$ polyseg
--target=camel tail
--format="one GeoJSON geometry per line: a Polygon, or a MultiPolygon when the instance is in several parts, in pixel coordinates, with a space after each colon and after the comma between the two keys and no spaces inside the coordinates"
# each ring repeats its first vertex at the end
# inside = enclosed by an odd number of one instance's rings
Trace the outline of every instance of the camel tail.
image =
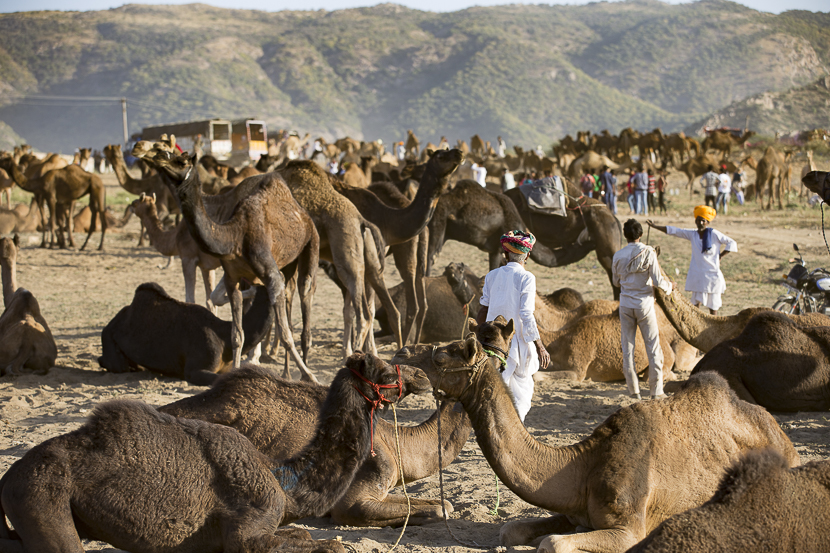
{"type": "Polygon", "coordinates": [[[379,267],[382,273],[385,269],[385,250],[386,244],[378,227],[372,224],[363,224],[363,230],[368,229],[371,233],[374,241],[380,264],[379,267]]]}
{"type": "MultiPolygon", "coordinates": [[[[21,540],[17,533],[10,529],[6,518],[2,503],[0,500],[0,539],[5,540],[21,540]]],[[[2,496],[2,492],[5,487],[7,478],[9,473],[8,470],[1,479],[0,477],[0,497],[2,496]]]]}

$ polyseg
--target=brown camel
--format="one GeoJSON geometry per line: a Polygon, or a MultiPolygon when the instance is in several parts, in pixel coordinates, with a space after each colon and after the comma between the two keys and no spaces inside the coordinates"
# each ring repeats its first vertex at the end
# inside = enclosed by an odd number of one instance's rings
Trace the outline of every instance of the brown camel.
{"type": "Polygon", "coordinates": [[[752,317],[738,337],[722,342],[711,349],[696,365],[692,374],[708,371],[715,372],[723,376],[741,399],[761,405],[770,411],[782,412],[823,411],[830,409],[830,319],[827,326],[800,326],[782,312],[767,311],[752,317]]]}
{"type": "Polygon", "coordinates": [[[407,131],[407,137],[405,145],[405,155],[407,159],[417,160],[419,156],[420,150],[420,142],[411,129],[407,131]]]}
{"type": "Polygon", "coordinates": [[[312,541],[306,530],[278,527],[303,517],[324,515],[342,497],[370,452],[377,403],[391,404],[412,393],[425,393],[430,384],[421,370],[405,366],[391,366],[372,356],[359,354],[349,359],[336,376],[328,393],[315,437],[303,452],[285,461],[263,456],[242,434],[224,426],[170,416],[139,402],[119,400],[99,405],[82,428],[51,439],[31,449],[6,472],[0,482],[0,546],[24,551],[82,553],[81,538],[100,540],[135,553],[178,552],[182,553],[233,552],[268,553],[282,549],[299,553],[326,552],[346,553],[339,541],[312,541]],[[16,530],[9,531],[6,516],[16,530]]]}
{"type": "Polygon", "coordinates": [[[547,267],[557,267],[574,263],[585,257],[592,250],[596,252],[598,262],[606,271],[614,293],[614,299],[619,299],[619,288],[613,286],[611,266],[614,255],[622,245],[622,234],[620,224],[615,215],[600,201],[588,198],[573,199],[581,195],[573,185],[567,182],[566,191],[571,197],[567,200],[567,217],[535,212],[529,209],[525,198],[521,190],[517,188],[507,191],[505,195],[511,200],[528,229],[537,237],[537,248],[540,241],[547,248],[541,249],[535,254],[531,251],[531,259],[547,267]]]}
{"type": "Polygon", "coordinates": [[[703,153],[682,163],[678,169],[686,175],[688,180],[686,186],[689,188],[690,198],[693,196],[694,180],[706,173],[710,166],[716,169],[725,164],[730,173],[734,172],[738,166],[728,160],[722,159],[712,154],[707,153],[703,153]]]}
{"type": "MultiPolygon", "coordinates": [[[[288,458],[294,456],[311,441],[327,389],[319,385],[284,381],[266,369],[247,366],[223,376],[211,389],[160,408],[161,412],[181,417],[203,420],[233,427],[249,439],[259,451],[272,458],[288,458]],[[274,436],[281,436],[282,440],[274,440],[274,436]]],[[[378,418],[374,442],[376,455],[366,460],[345,495],[330,511],[336,523],[357,526],[401,526],[406,518],[407,508],[406,499],[398,495],[388,495],[389,491],[400,484],[394,425],[378,418]]],[[[403,463],[403,476],[407,484],[433,474],[439,470],[437,444],[437,411],[426,421],[415,427],[401,427],[397,429],[403,463]]],[[[442,441],[442,459],[445,467],[458,455],[470,433],[469,420],[465,413],[456,411],[449,402],[441,407],[442,441]]],[[[439,521],[442,515],[439,501],[412,499],[412,511],[408,524],[422,524],[439,521]]],[[[496,337],[494,344],[508,349],[510,343],[496,337]]],[[[467,358],[456,358],[455,366],[464,366],[467,358]]],[[[431,363],[430,358],[420,360],[425,364],[431,363]]],[[[408,349],[404,348],[399,355],[406,355],[408,349]]],[[[453,508],[446,502],[448,513],[453,508]]]]}
{"type": "Polygon", "coordinates": [[[153,246],[163,255],[169,257],[179,255],[185,283],[185,302],[195,304],[196,271],[197,267],[201,271],[205,288],[206,306],[215,316],[217,310],[210,298],[215,286],[215,272],[221,265],[220,259],[203,251],[198,245],[190,232],[186,223],[182,222],[172,229],[163,229],[157,213],[155,198],[142,193],[139,199],[133,201],[129,207],[130,211],[136,214],[142,222],[150,237],[153,246]]]}
{"type": "Polygon", "coordinates": [[[478,134],[476,134],[471,137],[470,144],[470,153],[481,158],[484,158],[486,154],[486,150],[484,142],[478,134]]]}
{"type": "MultiPolygon", "coordinates": [[[[111,165],[118,181],[122,188],[133,195],[147,194],[156,198],[159,211],[162,219],[169,214],[179,215],[181,212],[176,199],[165,183],[162,177],[157,173],[148,177],[136,179],[129,172],[123,157],[123,152],[120,145],[111,144],[104,147],[104,155],[111,165]]],[[[138,245],[142,247],[144,238],[144,224],[142,220],[138,245]]]]}
{"type": "Polygon", "coordinates": [[[151,164],[166,177],[178,196],[186,223],[194,239],[201,249],[220,259],[224,272],[225,285],[230,302],[233,322],[232,337],[234,367],[240,367],[244,337],[242,323],[242,299],[239,283],[243,278],[253,282],[257,279],[267,287],[282,343],[303,374],[304,379],[317,381],[295,348],[290,321],[286,313],[285,280],[279,269],[292,265],[291,274],[297,273],[298,277],[303,319],[302,346],[305,359],[311,344],[310,318],[319,252],[319,237],[311,219],[292,197],[284,181],[274,173],[251,177],[233,189],[231,194],[202,197],[193,158],[173,154],[161,143],[152,144],[142,141],[135,146],[133,154],[151,164]],[[213,218],[204,205],[209,197],[226,209],[224,216],[213,218]]]}
{"type": "MultiPolygon", "coordinates": [[[[105,213],[107,220],[107,229],[112,232],[122,229],[128,223],[133,213],[127,205],[123,216],[119,219],[108,206],[105,213]]],[[[86,205],[73,219],[73,226],[74,230],[82,232],[88,232],[91,227],[92,221],[92,210],[86,205]]],[[[98,220],[96,224],[100,224],[100,216],[96,214],[98,220]]]]}
{"type": "Polygon", "coordinates": [[[0,374],[19,374],[24,367],[43,374],[54,365],[57,355],[57,350],[55,342],[47,323],[41,314],[38,302],[28,290],[17,288],[16,271],[16,262],[19,249],[19,238],[16,234],[13,239],[0,237],[0,276],[2,280],[3,297],[5,310],[0,317],[0,374]]]}
{"type": "Polygon", "coordinates": [[[459,149],[429,151],[429,158],[420,176],[420,182],[415,198],[410,202],[392,186],[383,193],[377,186],[369,190],[338,185],[333,181],[338,192],[352,202],[364,218],[378,227],[385,243],[389,247],[399,273],[403,280],[407,306],[402,335],[405,342],[409,342],[410,333],[414,330],[414,341],[419,342],[427,309],[427,298],[423,280],[426,270],[426,250],[428,238],[425,229],[433,214],[439,198],[448,188],[450,176],[464,159],[459,149]]]}
{"type": "Polygon", "coordinates": [[[513,405],[511,396],[495,365],[473,366],[482,349],[475,337],[431,351],[434,367],[427,372],[438,396],[460,401],[469,415],[481,450],[501,481],[527,503],[558,513],[549,518],[510,522],[501,528],[501,544],[507,547],[541,541],[538,551],[592,551],[623,552],[641,540],[666,518],[704,503],[716,490],[724,471],[746,451],[771,447],[782,453],[790,466],[798,465],[798,454],[773,417],[762,408],[739,400],[720,375],[710,374],[694,375],[677,393],[666,399],[637,403],[619,410],[594,430],[590,437],[570,446],[558,447],[538,442],[523,425],[513,405]],[[471,364],[466,370],[447,370],[443,363],[461,348],[471,364]]]}
{"type": "Polygon", "coordinates": [[[824,553],[830,549],[830,461],[817,461],[791,468],[785,458],[773,450],[748,452],[726,472],[714,496],[702,506],[673,516],[656,528],[641,542],[631,549],[628,553],[741,553],[747,551],[774,553],[824,553]]]}
{"type": "Polygon", "coordinates": [[[297,203],[307,211],[316,226],[320,236],[320,258],[333,263],[339,279],[343,284],[344,306],[344,324],[343,347],[345,357],[374,338],[371,332],[371,316],[364,310],[369,287],[377,293],[386,309],[398,321],[394,324],[396,341],[402,347],[399,314],[392,301],[383,279],[383,256],[385,247],[380,231],[363,217],[353,203],[334,190],[332,177],[313,162],[296,160],[288,163],[280,172],[297,203]]]}
{"type": "Polygon", "coordinates": [[[662,149],[665,138],[660,128],[656,128],[648,133],[642,135],[637,142],[639,153],[641,159],[649,158],[653,154],[659,154],[662,149]]]}
{"type": "Polygon", "coordinates": [[[773,197],[777,197],[779,210],[784,208],[782,200],[789,185],[790,171],[789,162],[792,152],[782,153],[776,150],[773,146],[769,146],[761,159],[757,162],[756,171],[755,194],[758,203],[763,205],[764,190],[768,192],[768,197],[765,209],[771,209],[773,197]]]}
{"type": "Polygon", "coordinates": [[[681,165],[684,161],[684,157],[687,156],[691,159],[692,157],[690,144],[682,130],[681,132],[673,133],[665,136],[662,145],[661,156],[668,160],[674,160],[674,154],[677,153],[681,165]]]}
{"type": "MultiPolygon", "coordinates": [[[[137,288],[132,303],[120,310],[101,332],[102,356],[98,358],[99,365],[110,372],[121,373],[143,369],[164,375],[180,378],[197,385],[211,385],[219,374],[227,372],[232,368],[234,350],[231,344],[232,323],[220,319],[204,307],[178,301],[170,297],[157,283],[144,283],[137,288]]],[[[240,351],[245,355],[267,336],[275,318],[265,287],[258,286],[254,298],[244,311],[243,318],[244,342],[240,351]]]]}
{"type": "MultiPolygon", "coordinates": [[[[678,289],[669,294],[655,288],[655,297],[668,321],[672,324],[681,338],[705,354],[721,342],[735,338],[741,333],[751,318],[760,313],[772,311],[768,308],[746,308],[732,316],[712,315],[696,307],[678,289]]],[[[801,328],[815,326],[830,326],[830,318],[817,312],[800,315],[785,315],[801,328]]]]}
{"type": "Polygon", "coordinates": [[[730,155],[733,147],[737,146],[743,148],[747,140],[756,134],[754,131],[746,131],[739,137],[734,136],[730,131],[716,131],[709,134],[703,141],[701,145],[704,152],[711,149],[716,151],[725,157],[730,155]]]}

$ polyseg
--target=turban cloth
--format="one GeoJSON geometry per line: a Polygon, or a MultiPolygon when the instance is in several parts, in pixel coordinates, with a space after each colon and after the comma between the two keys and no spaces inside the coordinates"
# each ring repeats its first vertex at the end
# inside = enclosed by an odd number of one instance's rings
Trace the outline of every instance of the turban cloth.
{"type": "Polygon", "coordinates": [[[714,219],[716,215],[716,211],[711,206],[701,205],[694,208],[694,214],[695,218],[700,217],[710,222],[714,219]]]}
{"type": "Polygon", "coordinates": [[[502,248],[507,252],[510,252],[520,254],[525,254],[531,251],[536,240],[535,236],[531,233],[526,233],[520,230],[513,230],[501,236],[500,240],[502,248]]]}

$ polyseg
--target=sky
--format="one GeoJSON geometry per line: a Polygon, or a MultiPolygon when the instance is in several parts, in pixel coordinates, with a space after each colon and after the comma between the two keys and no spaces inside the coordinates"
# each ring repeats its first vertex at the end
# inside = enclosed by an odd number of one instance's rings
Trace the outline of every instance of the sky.
{"type": "MultiPolygon", "coordinates": [[[[324,9],[328,11],[357,7],[372,6],[382,2],[378,0],[303,0],[299,2],[295,0],[202,0],[200,3],[221,7],[239,9],[252,9],[269,11],[292,10],[311,10],[324,9]]],[[[171,0],[166,2],[137,0],[126,2],[114,0],[0,0],[0,13],[6,12],[48,10],[95,11],[118,7],[127,3],[144,4],[183,4],[194,3],[194,0],[171,0]]],[[[437,12],[450,12],[464,9],[473,6],[487,6],[517,3],[534,4],[587,4],[591,0],[557,0],[522,2],[510,0],[387,0],[415,9],[437,12]]],[[[740,0],[739,3],[760,11],[779,13],[786,10],[802,10],[826,12],[830,11],[830,0],[740,0]]],[[[668,3],[677,4],[680,0],[668,0],[668,3]]]]}

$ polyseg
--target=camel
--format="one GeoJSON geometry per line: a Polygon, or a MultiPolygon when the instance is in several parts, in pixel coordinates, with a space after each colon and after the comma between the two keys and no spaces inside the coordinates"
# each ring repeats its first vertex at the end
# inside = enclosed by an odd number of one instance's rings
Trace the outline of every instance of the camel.
{"type": "Polygon", "coordinates": [[[531,259],[547,267],[556,267],[571,264],[583,258],[591,251],[595,251],[599,264],[605,269],[612,286],[615,300],[619,298],[619,289],[613,285],[611,266],[614,254],[619,250],[622,242],[622,234],[619,222],[614,214],[600,201],[588,198],[573,199],[580,195],[574,186],[567,182],[566,191],[570,196],[567,201],[567,218],[528,210],[526,200],[521,190],[517,188],[508,191],[504,194],[510,199],[529,230],[534,233],[538,241],[535,250],[540,242],[549,249],[541,249],[535,254],[531,253],[531,259]]]}
{"type": "MultiPolygon", "coordinates": [[[[746,308],[732,316],[712,315],[696,307],[676,288],[670,295],[655,287],[655,298],[667,319],[674,327],[682,339],[706,354],[719,343],[735,338],[741,333],[751,318],[760,313],[771,311],[771,309],[762,307],[746,308]]],[[[808,313],[801,315],[785,315],[801,328],[813,326],[830,326],[830,317],[817,313],[808,313]]]]}
{"type": "Polygon", "coordinates": [[[336,190],[351,201],[364,218],[378,227],[385,243],[389,248],[403,281],[407,305],[402,332],[403,339],[408,342],[410,334],[414,329],[414,342],[418,341],[423,328],[427,307],[427,298],[423,280],[426,270],[426,250],[428,238],[425,229],[433,214],[438,198],[449,188],[449,177],[463,160],[463,155],[458,149],[429,151],[429,158],[420,176],[420,182],[416,195],[411,201],[400,195],[394,187],[373,186],[371,190],[340,186],[334,181],[336,190]]]}
{"type": "Polygon", "coordinates": [[[743,148],[747,140],[756,134],[754,131],[746,131],[739,137],[734,136],[730,131],[719,131],[715,130],[704,139],[701,145],[704,152],[710,149],[720,152],[725,157],[730,155],[733,147],[737,146],[743,148]]]}
{"type": "Polygon", "coordinates": [[[770,553],[822,553],[830,550],[830,461],[815,461],[791,469],[786,459],[773,450],[749,451],[726,472],[714,496],[702,506],[673,516],[662,523],[641,542],[631,549],[629,553],[735,553],[747,551],[762,551],[770,553]]]}
{"type": "Polygon", "coordinates": [[[691,374],[712,371],[723,376],[739,397],[748,402],[758,404],[773,412],[830,411],[830,365],[827,358],[830,353],[830,319],[827,326],[806,327],[800,326],[784,314],[779,312],[769,311],[753,316],[737,337],[722,342],[711,349],[696,365],[691,374]]]}
{"type": "Polygon", "coordinates": [[[0,200],[5,193],[6,199],[6,209],[11,210],[11,193],[14,186],[14,181],[4,169],[0,169],[0,200]]]}
{"type": "Polygon", "coordinates": [[[406,158],[415,160],[418,159],[420,150],[420,142],[411,129],[407,130],[407,139],[405,145],[406,158]]]}
{"type": "Polygon", "coordinates": [[[316,382],[316,378],[301,359],[294,345],[290,321],[286,313],[285,280],[279,269],[292,265],[290,273],[297,272],[303,316],[302,347],[305,359],[311,344],[310,320],[320,240],[311,218],[293,199],[284,181],[274,173],[251,177],[233,189],[232,194],[202,197],[193,157],[173,155],[163,144],[141,141],[134,147],[133,154],[154,166],[166,179],[179,198],[184,219],[195,241],[202,250],[219,258],[223,268],[226,288],[230,302],[233,322],[231,339],[233,347],[233,367],[239,368],[244,337],[242,321],[242,300],[239,282],[243,278],[252,283],[257,279],[267,287],[281,341],[306,379],[316,382]],[[213,218],[204,205],[208,198],[213,198],[225,211],[224,216],[213,218]]]}
{"type": "MultiPolygon", "coordinates": [[[[809,173],[818,170],[813,159],[813,150],[809,150],[806,152],[807,162],[802,168],[801,173],[801,180],[809,173]]],[[[799,197],[804,196],[807,190],[802,181],[802,185],[799,193],[799,197]]],[[[0,174],[0,187],[2,187],[2,174],[0,174]]]]}
{"type": "Polygon", "coordinates": [[[785,154],[777,151],[773,146],[769,146],[761,159],[757,161],[756,171],[755,194],[758,203],[763,206],[763,191],[768,190],[768,197],[765,209],[770,210],[773,199],[777,195],[778,209],[783,209],[782,198],[785,194],[785,186],[788,187],[790,167],[788,162],[792,154],[789,152],[785,154]]]}
{"type": "MultiPolygon", "coordinates": [[[[311,441],[327,389],[323,386],[285,381],[264,368],[246,366],[221,377],[211,389],[160,408],[159,411],[175,416],[201,420],[233,427],[249,439],[259,451],[272,458],[288,458],[294,456],[311,441]],[[284,436],[282,440],[273,440],[274,435],[284,436]]],[[[330,511],[336,523],[357,526],[401,526],[406,519],[407,507],[405,498],[387,493],[401,483],[397,462],[395,428],[385,420],[378,418],[374,443],[376,455],[366,460],[345,495],[330,511]]],[[[404,478],[407,484],[440,471],[436,446],[438,412],[416,427],[398,427],[404,478]]],[[[463,447],[470,433],[469,418],[448,402],[440,408],[442,429],[442,459],[445,466],[451,463],[463,447]]],[[[408,524],[424,524],[441,520],[440,501],[411,499],[412,509],[408,524]]],[[[508,349],[509,343],[497,338],[493,344],[508,349]]],[[[462,366],[467,359],[457,358],[454,365],[462,366]]],[[[452,512],[452,506],[445,501],[447,512],[452,512]]],[[[431,363],[430,358],[420,360],[425,364],[431,363]]]]}
{"type": "Polygon", "coordinates": [[[351,355],[354,348],[360,348],[368,340],[374,339],[371,332],[371,315],[363,311],[368,284],[379,296],[383,305],[396,321],[393,326],[397,344],[402,347],[399,314],[392,301],[383,279],[383,255],[385,247],[380,231],[363,217],[353,203],[335,191],[332,182],[333,178],[313,162],[297,160],[288,163],[280,172],[296,202],[306,210],[316,226],[320,237],[320,258],[333,263],[339,280],[343,283],[344,307],[344,327],[343,344],[344,356],[351,355]]]}
{"type": "Polygon", "coordinates": [[[25,367],[43,375],[54,365],[57,355],[57,347],[48,325],[42,315],[37,300],[30,292],[22,288],[17,288],[16,271],[16,262],[19,249],[19,238],[17,234],[12,238],[0,238],[0,274],[2,278],[3,301],[5,309],[0,318],[0,374],[20,374],[21,369],[25,367]]]}
{"type": "Polygon", "coordinates": [[[340,541],[312,541],[307,530],[278,527],[306,516],[320,516],[329,511],[346,491],[370,452],[377,405],[393,404],[409,394],[427,392],[429,383],[421,370],[405,366],[390,366],[372,355],[351,357],[333,379],[314,439],[302,453],[285,461],[264,456],[239,432],[220,425],[169,416],[137,401],[117,400],[97,406],[83,427],[39,444],[14,463],[0,481],[0,548],[45,552],[82,552],[80,538],[100,540],[134,553],[230,551],[266,553],[282,549],[299,553],[325,552],[346,553],[340,541]],[[16,530],[8,530],[6,516],[16,530]]]}
{"type": "Polygon", "coordinates": [[[712,154],[704,153],[691,158],[682,164],[677,169],[686,175],[688,180],[686,185],[689,189],[690,199],[693,194],[694,184],[694,180],[706,173],[709,166],[717,168],[725,164],[730,173],[734,172],[738,166],[728,160],[723,160],[712,154]]]}
{"type": "Polygon", "coordinates": [[[0,235],[5,234],[30,232],[34,232],[38,230],[39,213],[35,206],[35,200],[33,199],[30,205],[21,204],[17,204],[14,209],[10,210],[0,207],[0,235]]]}
{"type": "Polygon", "coordinates": [[[691,159],[692,158],[690,142],[682,131],[680,132],[669,134],[663,138],[661,156],[668,160],[674,160],[674,154],[677,153],[681,164],[684,162],[684,157],[687,156],[691,159]]]}
{"type": "Polygon", "coordinates": [[[662,149],[665,138],[660,128],[656,128],[649,133],[641,135],[637,143],[639,154],[641,159],[651,158],[652,154],[659,153],[662,149]]]}
{"type": "Polygon", "coordinates": [[[589,437],[571,446],[557,447],[538,442],[523,425],[513,405],[511,396],[494,363],[473,366],[483,347],[472,337],[428,352],[435,366],[427,372],[437,396],[460,402],[471,419],[482,452],[500,480],[527,503],[558,513],[546,519],[510,522],[501,528],[500,541],[504,547],[540,542],[538,552],[589,551],[623,552],[641,540],[666,518],[704,503],[714,493],[725,470],[747,451],[770,447],[780,452],[791,467],[799,463],[798,453],[772,416],[762,408],[739,400],[720,375],[696,374],[677,393],[666,399],[638,403],[622,408],[603,422],[589,437]],[[458,350],[464,351],[470,365],[465,370],[451,369],[443,364],[458,350]]]}
{"type": "Polygon", "coordinates": [[[573,179],[577,179],[583,174],[586,169],[591,171],[591,173],[599,173],[602,167],[606,166],[613,171],[618,169],[619,165],[606,156],[599,154],[592,150],[589,150],[580,157],[570,163],[567,169],[568,175],[573,179]]]}
{"type": "MultiPolygon", "coordinates": [[[[181,212],[177,200],[166,185],[162,177],[157,173],[149,177],[137,179],[130,174],[123,157],[123,152],[120,145],[111,144],[104,147],[104,155],[111,165],[120,185],[128,192],[135,195],[146,194],[155,196],[162,219],[168,214],[179,215],[181,212]]],[[[138,246],[143,246],[145,230],[142,220],[138,246]]]]}
{"type": "MultiPolygon", "coordinates": [[[[100,366],[110,372],[120,373],[143,369],[164,375],[180,378],[197,385],[211,385],[219,374],[229,371],[232,367],[234,349],[231,343],[231,323],[220,319],[204,307],[178,301],[168,295],[161,286],[155,283],[144,283],[137,288],[132,303],[121,309],[101,332],[102,355],[98,360],[100,366]]],[[[250,306],[245,311],[242,320],[245,340],[240,351],[246,354],[267,337],[274,320],[274,313],[270,306],[267,288],[259,286],[250,306]]]]}
{"type": "Polygon", "coordinates": [[[220,259],[202,250],[198,245],[189,230],[185,222],[181,222],[174,228],[167,230],[163,229],[156,210],[155,196],[148,196],[142,193],[139,199],[133,201],[129,207],[130,212],[135,213],[142,222],[143,226],[147,231],[154,247],[164,256],[170,257],[178,255],[180,259],[185,283],[185,302],[195,304],[196,269],[199,268],[202,274],[205,289],[206,307],[215,315],[216,309],[210,297],[215,285],[215,272],[221,265],[220,259]]]}
{"type": "MultiPolygon", "coordinates": [[[[104,211],[107,219],[107,229],[111,231],[116,231],[123,228],[129,221],[133,213],[128,206],[125,210],[124,215],[118,219],[109,207],[104,211]]],[[[92,211],[89,206],[85,206],[73,219],[73,229],[82,232],[88,232],[91,227],[92,211]]],[[[100,215],[96,214],[98,220],[97,224],[100,224],[100,215]]]]}
{"type": "MultiPolygon", "coordinates": [[[[477,291],[479,278],[464,263],[449,263],[440,277],[425,277],[425,284],[427,308],[422,332],[417,342],[443,342],[461,339],[466,335],[467,320],[470,313],[475,314],[479,308],[478,299],[480,295],[477,291]]],[[[390,289],[390,294],[401,313],[407,313],[407,305],[403,283],[390,289]]],[[[392,334],[386,318],[385,310],[379,309],[375,315],[380,324],[379,336],[392,334]]]]}
{"type": "MultiPolygon", "coordinates": [[[[54,247],[57,222],[60,217],[58,211],[59,203],[62,213],[71,213],[75,201],[88,193],[90,197],[90,209],[97,214],[105,213],[106,205],[105,189],[99,176],[87,172],[75,165],[70,165],[57,169],[53,169],[38,177],[29,177],[21,171],[11,158],[1,158],[0,167],[6,170],[20,188],[33,193],[40,209],[44,232],[41,247],[46,247],[46,232],[47,226],[43,204],[48,202],[50,213],[48,226],[50,235],[49,247],[54,247]]],[[[94,218],[84,243],[80,249],[83,250],[96,229],[98,218],[94,218]]],[[[106,218],[101,218],[102,235],[98,250],[103,250],[104,239],[106,231],[106,218]]],[[[75,247],[71,226],[69,232],[69,246],[75,247]]],[[[59,237],[59,245],[64,248],[62,230],[59,237]]]]}
{"type": "Polygon", "coordinates": [[[480,158],[484,158],[486,154],[486,150],[484,142],[478,134],[476,134],[471,137],[470,144],[470,153],[480,158]]]}

